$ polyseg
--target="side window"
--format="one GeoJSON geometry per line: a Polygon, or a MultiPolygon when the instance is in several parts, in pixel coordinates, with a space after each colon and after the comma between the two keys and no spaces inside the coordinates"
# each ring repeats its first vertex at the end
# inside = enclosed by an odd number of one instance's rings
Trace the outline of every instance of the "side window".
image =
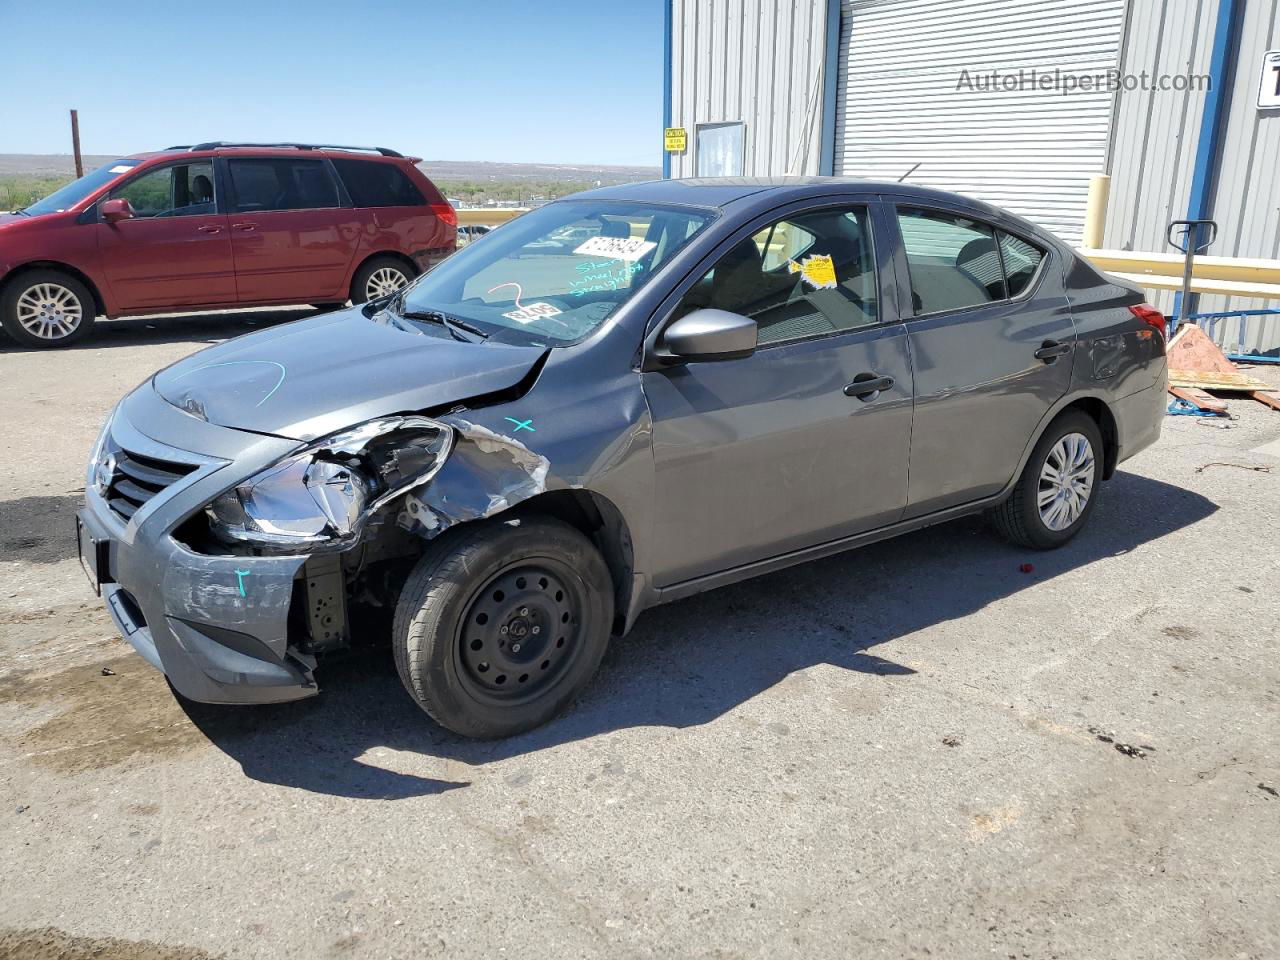
{"type": "Polygon", "coordinates": [[[135,217],[149,219],[211,214],[216,212],[213,166],[209,161],[165,167],[145,174],[112,191],[111,197],[127,199],[133,209],[135,217]]]}
{"type": "Polygon", "coordinates": [[[1044,251],[1018,238],[999,231],[998,236],[1010,297],[1017,297],[1029,286],[1045,256],[1044,251]]]}
{"type": "Polygon", "coordinates": [[[339,205],[337,189],[323,160],[309,159],[233,159],[227,162],[236,197],[236,209],[242,212],[255,212],[333,208],[339,205]]]}
{"type": "Polygon", "coordinates": [[[735,246],[686,294],[676,315],[682,315],[700,308],[722,309],[756,319],[759,345],[810,338],[874,324],[878,317],[878,297],[870,228],[865,207],[808,212],[776,222],[735,246]]]}
{"type": "Polygon", "coordinates": [[[332,162],[343,182],[354,206],[361,207],[422,206],[426,202],[420,191],[403,171],[391,163],[355,159],[335,158],[332,162]]]}
{"type": "Polygon", "coordinates": [[[915,314],[954,310],[1006,299],[1007,295],[993,229],[988,225],[962,216],[936,211],[911,208],[898,208],[898,219],[909,269],[915,314]]]}

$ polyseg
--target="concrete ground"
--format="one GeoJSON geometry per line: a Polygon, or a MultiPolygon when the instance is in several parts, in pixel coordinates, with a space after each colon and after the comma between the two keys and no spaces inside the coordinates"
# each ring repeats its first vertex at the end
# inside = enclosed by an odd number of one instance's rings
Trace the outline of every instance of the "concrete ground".
{"type": "Polygon", "coordinates": [[[572,712],[540,731],[496,745],[464,742],[435,728],[401,690],[388,654],[338,662],[321,671],[322,696],[290,706],[182,712],[163,681],[117,638],[76,563],[72,527],[88,445],[111,403],[154,370],[210,341],[301,314],[271,311],[111,324],[77,350],[37,353],[0,348],[5,469],[0,527],[0,958],[651,957],[1266,958],[1280,953],[1280,414],[1241,398],[1226,423],[1171,416],[1160,444],[1123,465],[1082,536],[1060,551],[1038,555],[1003,545],[977,520],[960,521],[652,611],[611,651],[599,676],[572,712]]]}

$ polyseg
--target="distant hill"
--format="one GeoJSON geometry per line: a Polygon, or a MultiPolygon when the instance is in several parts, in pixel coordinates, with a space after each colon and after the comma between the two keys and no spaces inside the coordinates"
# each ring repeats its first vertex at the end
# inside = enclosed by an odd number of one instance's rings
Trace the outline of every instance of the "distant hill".
{"type": "MultiPolygon", "coordinates": [[[[586,164],[542,164],[477,161],[427,161],[418,165],[431,179],[505,182],[530,180],[543,181],[566,181],[578,183],[599,180],[607,182],[631,182],[658,178],[662,175],[659,167],[586,164]]],[[[70,154],[39,155],[27,154],[0,154],[0,176],[9,175],[53,176],[74,174],[74,160],[70,154]]],[[[115,159],[120,155],[87,155],[83,158],[85,170],[90,170],[115,159]]]]}

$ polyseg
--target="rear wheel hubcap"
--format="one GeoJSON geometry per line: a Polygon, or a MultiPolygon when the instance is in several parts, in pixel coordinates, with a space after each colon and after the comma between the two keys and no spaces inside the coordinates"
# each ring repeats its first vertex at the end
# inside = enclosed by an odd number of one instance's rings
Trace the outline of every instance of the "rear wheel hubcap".
{"type": "Polygon", "coordinates": [[[1090,499],[1094,483],[1096,463],[1093,448],[1088,438],[1079,433],[1070,433],[1059,439],[1050,449],[1042,466],[1037,491],[1037,502],[1040,518],[1048,529],[1057,532],[1067,529],[1081,517],[1090,499]]]}
{"type": "Polygon", "coordinates": [[[404,272],[396,268],[388,267],[381,267],[371,274],[366,285],[366,293],[367,299],[373,300],[396,292],[408,284],[408,277],[404,272]]]}

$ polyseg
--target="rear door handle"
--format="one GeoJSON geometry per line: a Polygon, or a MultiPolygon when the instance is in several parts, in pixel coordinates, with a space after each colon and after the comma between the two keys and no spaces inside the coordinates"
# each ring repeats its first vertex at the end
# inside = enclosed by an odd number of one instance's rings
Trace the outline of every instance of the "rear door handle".
{"type": "Polygon", "coordinates": [[[861,400],[867,401],[873,399],[880,392],[891,388],[896,383],[892,376],[884,376],[869,372],[859,374],[854,380],[843,388],[843,393],[849,397],[856,397],[861,400]]]}
{"type": "Polygon", "coordinates": [[[215,234],[220,233],[222,228],[216,225],[203,225],[196,228],[201,232],[211,234],[215,234]]]}
{"type": "Polygon", "coordinates": [[[251,231],[256,229],[257,223],[244,222],[242,223],[236,223],[232,224],[232,228],[247,231],[251,231]]]}
{"type": "Polygon", "coordinates": [[[1051,340],[1046,340],[1039,349],[1035,350],[1034,357],[1047,363],[1052,363],[1059,357],[1065,355],[1070,352],[1072,348],[1070,344],[1051,340]]]}

